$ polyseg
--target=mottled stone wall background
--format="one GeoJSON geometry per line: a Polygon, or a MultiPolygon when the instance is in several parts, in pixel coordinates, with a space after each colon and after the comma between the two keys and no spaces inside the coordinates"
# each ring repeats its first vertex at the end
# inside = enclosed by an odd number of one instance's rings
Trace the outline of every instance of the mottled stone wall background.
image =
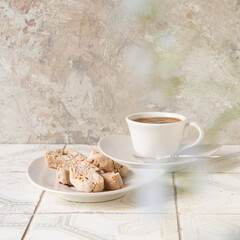
{"type": "Polygon", "coordinates": [[[63,0],[59,1],[49,0],[16,0],[6,1],[0,0],[0,7],[0,136],[0,143],[96,143],[100,137],[111,133],[122,134],[127,132],[124,117],[131,112],[142,111],[176,111],[201,124],[206,132],[205,142],[240,143],[240,22],[240,0],[201,0],[130,0],[119,1],[101,0],[63,0]]]}

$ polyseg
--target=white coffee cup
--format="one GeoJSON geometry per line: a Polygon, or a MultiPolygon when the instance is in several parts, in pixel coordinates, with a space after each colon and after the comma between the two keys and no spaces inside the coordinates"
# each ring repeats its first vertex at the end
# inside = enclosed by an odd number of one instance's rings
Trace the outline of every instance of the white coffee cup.
{"type": "Polygon", "coordinates": [[[204,137],[204,133],[200,126],[195,122],[188,122],[185,116],[178,114],[174,113],[160,112],[141,112],[137,113],[131,114],[126,117],[126,121],[128,125],[131,138],[134,149],[137,154],[141,156],[150,157],[159,157],[171,155],[182,152],[181,151],[194,146],[198,144],[204,137]],[[198,131],[199,134],[197,139],[191,143],[183,146],[181,145],[183,137],[183,132],[186,127],[195,127],[198,131]],[[153,117],[161,117],[176,118],[180,120],[172,123],[146,123],[134,121],[139,118],[150,118],[153,117]]]}

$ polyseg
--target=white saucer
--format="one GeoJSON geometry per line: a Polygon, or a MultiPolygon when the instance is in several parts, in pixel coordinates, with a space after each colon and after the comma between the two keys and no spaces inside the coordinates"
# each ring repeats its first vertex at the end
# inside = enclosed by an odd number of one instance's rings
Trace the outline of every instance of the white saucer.
{"type": "Polygon", "coordinates": [[[58,195],[62,198],[70,201],[81,202],[99,202],[111,200],[118,198],[124,195],[130,191],[139,187],[153,180],[159,176],[164,172],[160,170],[130,169],[125,178],[123,178],[124,183],[124,187],[118,190],[93,193],[86,193],[77,191],[74,187],[70,187],[66,185],[60,184],[56,181],[56,169],[53,169],[46,166],[45,162],[44,157],[33,160],[28,168],[27,173],[29,180],[35,185],[39,187],[44,190],[56,193],[58,195]]]}
{"type": "MultiPolygon", "coordinates": [[[[191,163],[195,162],[200,160],[196,158],[186,158],[179,160],[172,160],[168,162],[163,162],[159,161],[155,163],[147,163],[142,160],[137,158],[133,156],[135,153],[132,144],[130,136],[114,135],[109,135],[101,139],[98,144],[99,149],[103,154],[112,159],[120,163],[128,165],[132,167],[154,167],[152,168],[158,167],[167,171],[176,171],[181,170],[187,166],[191,163]]],[[[181,154],[186,155],[195,155],[208,156],[213,154],[217,152],[221,147],[221,145],[198,145],[181,152],[181,154]]]]}

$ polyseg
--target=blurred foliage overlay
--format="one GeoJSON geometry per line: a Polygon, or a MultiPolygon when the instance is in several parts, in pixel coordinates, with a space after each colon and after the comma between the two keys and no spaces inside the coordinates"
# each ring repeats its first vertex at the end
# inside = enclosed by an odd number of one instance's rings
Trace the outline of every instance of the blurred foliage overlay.
{"type": "Polygon", "coordinates": [[[191,121],[195,121],[202,125],[206,133],[205,143],[240,143],[240,135],[237,130],[240,126],[239,118],[240,114],[240,33],[239,29],[240,19],[240,0],[201,0],[98,0],[63,0],[59,1],[27,0],[2,0],[0,4],[0,93],[0,143],[77,143],[96,144],[101,137],[110,134],[128,134],[124,118],[127,114],[140,111],[166,111],[182,113],[191,121]]]}
{"type": "Polygon", "coordinates": [[[210,1],[140,0],[124,1],[121,4],[118,16],[115,20],[117,31],[130,35],[134,34],[134,38],[129,56],[129,70],[139,82],[140,102],[148,109],[181,112],[190,118],[201,123],[204,127],[206,134],[205,142],[232,142],[237,138],[235,130],[240,125],[238,120],[240,116],[240,62],[239,58],[240,50],[239,33],[236,28],[239,24],[240,10],[238,1],[224,1],[223,5],[216,0],[210,1]]]}

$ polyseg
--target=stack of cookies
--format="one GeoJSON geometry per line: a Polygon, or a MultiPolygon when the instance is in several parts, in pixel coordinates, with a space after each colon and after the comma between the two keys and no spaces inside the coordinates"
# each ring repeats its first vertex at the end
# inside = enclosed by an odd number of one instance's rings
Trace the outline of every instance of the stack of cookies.
{"type": "Polygon", "coordinates": [[[45,153],[45,160],[48,167],[57,169],[56,178],[59,183],[69,185],[73,185],[78,190],[82,192],[100,192],[104,190],[115,190],[119,189],[123,187],[123,182],[122,178],[126,176],[128,169],[127,167],[118,163],[98,152],[94,150],[91,153],[89,157],[85,156],[78,151],[70,150],[59,149],[55,150],[50,150],[45,153]]]}

